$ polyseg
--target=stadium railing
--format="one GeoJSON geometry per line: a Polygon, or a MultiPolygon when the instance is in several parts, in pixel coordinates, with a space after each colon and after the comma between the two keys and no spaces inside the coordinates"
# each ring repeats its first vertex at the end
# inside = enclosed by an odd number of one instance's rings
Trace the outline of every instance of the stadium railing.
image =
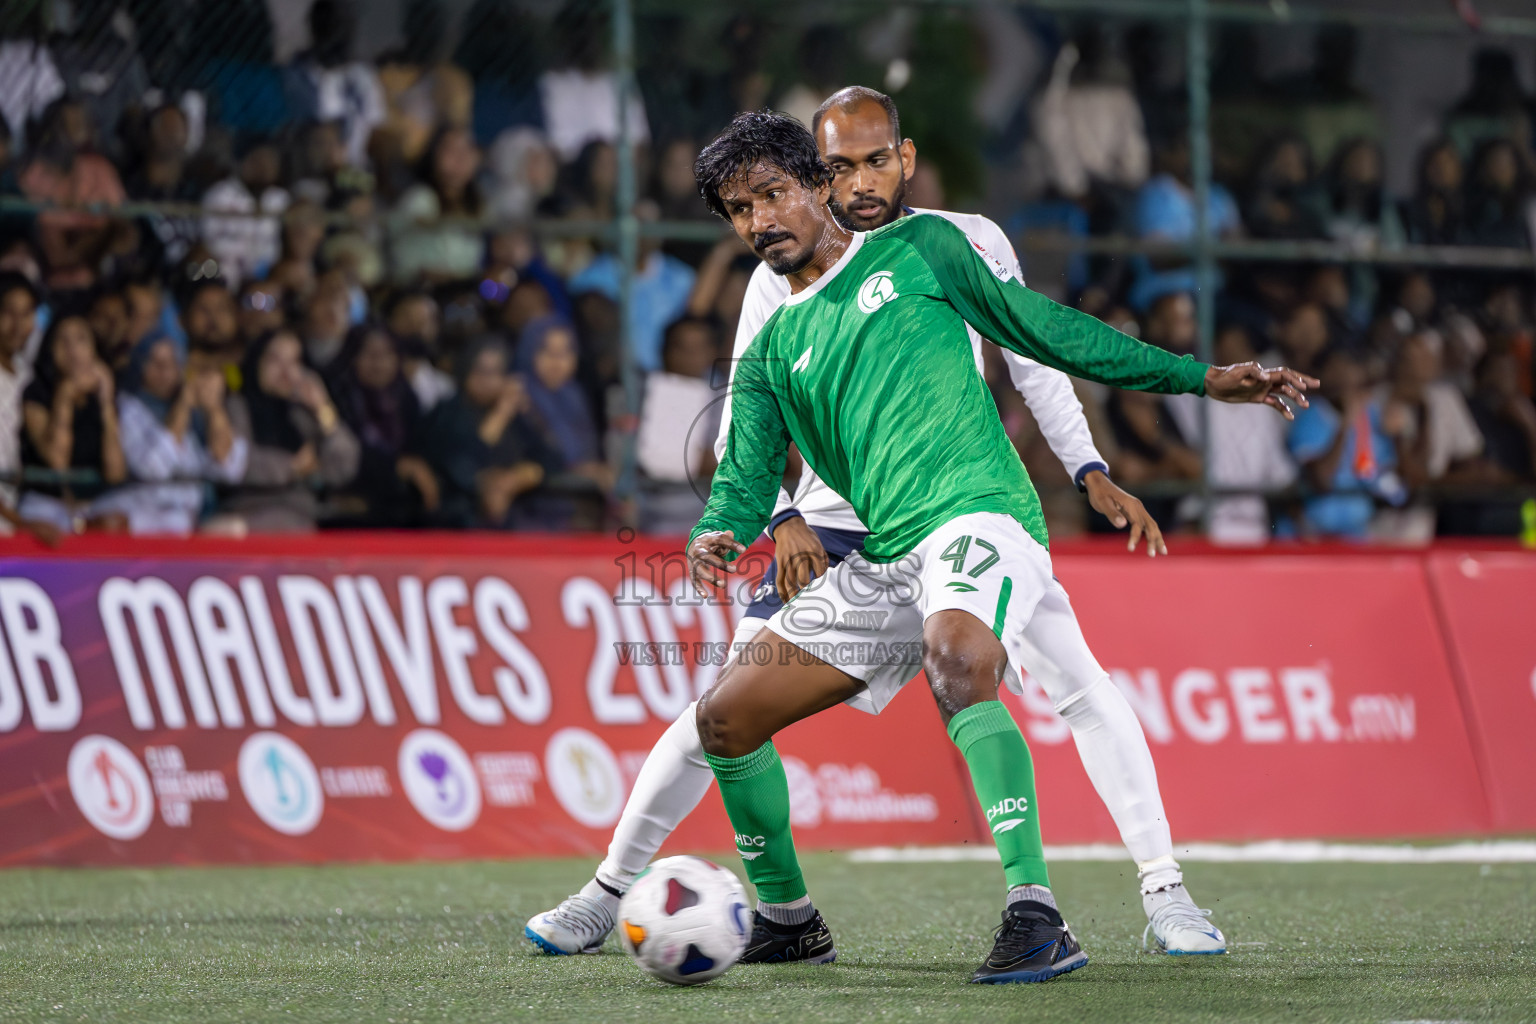
{"type": "MultiPolygon", "coordinates": [[[[1190,256],[1205,287],[1198,289],[1199,353],[1209,358],[1214,338],[1214,282],[1221,262],[1312,262],[1504,272],[1536,271],[1536,256],[1524,250],[1454,246],[1359,247],[1322,241],[1224,241],[1213,238],[1202,221],[1211,184],[1210,35],[1213,24],[1236,23],[1271,26],[1339,24],[1409,33],[1459,33],[1471,30],[1456,14],[1374,8],[1343,3],[1328,6],[1184,0],[1000,0],[1005,4],[1043,12],[1151,21],[1184,28],[1187,108],[1199,229],[1191,242],[1170,245],[1121,236],[1072,236],[1033,231],[1018,241],[1025,255],[1061,253],[1118,256],[1190,256]]],[[[641,176],[625,101],[636,94],[637,32],[654,15],[688,16],[696,9],[682,0],[591,0],[572,6],[576,21],[607,36],[598,42],[615,74],[619,116],[617,202],[612,220],[532,220],[520,226],[545,239],[584,237],[619,251],[621,323],[629,324],[634,258],[641,240],[711,241],[721,237],[722,228],[709,222],[641,222],[633,210],[641,176]]],[[[222,61],[236,63],[273,42],[252,31],[233,6],[226,15],[210,8],[187,26],[145,20],[134,42],[147,66],[182,61],[186,66],[172,76],[179,87],[208,89],[229,84],[209,79],[222,61]],[[205,52],[187,49],[188,40],[200,32],[218,44],[205,52]]],[[[1536,18],[1495,14],[1483,17],[1475,28],[1486,41],[1536,38],[1536,18]]],[[[147,216],[198,218],[205,213],[196,203],[136,202],[98,211],[128,218],[147,216]]],[[[504,62],[531,55],[547,41],[534,31],[506,38],[504,62]]],[[[642,378],[631,356],[623,359],[623,383],[628,412],[638,409],[642,378]]],[[[639,488],[631,444],[625,452],[617,490],[621,500],[633,496],[639,488]]],[[[3,196],[0,214],[36,214],[49,206],[3,196]]],[[[363,222],[335,210],[327,214],[328,224],[350,227],[377,228],[382,215],[363,222]]],[[[855,16],[858,3],[834,14],[790,4],[780,15],[855,16]]],[[[963,10],[971,6],[961,0],[924,0],[919,9],[963,10]]],[[[1223,493],[1204,478],[1197,491],[1208,498],[1223,493]]],[[[1178,487],[1158,484],[1158,493],[1174,493],[1178,487]]],[[[221,219],[241,216],[220,211],[221,219]]],[[[741,2],[741,13],[755,9],[741,2]]]]}

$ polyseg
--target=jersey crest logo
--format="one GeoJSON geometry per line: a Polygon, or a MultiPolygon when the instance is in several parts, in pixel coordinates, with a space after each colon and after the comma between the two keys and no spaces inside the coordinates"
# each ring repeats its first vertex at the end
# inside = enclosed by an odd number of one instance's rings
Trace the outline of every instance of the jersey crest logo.
{"type": "Polygon", "coordinates": [[[811,357],[814,345],[807,348],[803,354],[799,357],[793,365],[791,372],[798,372],[807,368],[811,357]]]}
{"type": "Polygon", "coordinates": [[[892,280],[892,271],[880,271],[873,274],[862,283],[857,294],[857,303],[862,312],[867,314],[872,313],[883,305],[899,297],[892,280]]]}

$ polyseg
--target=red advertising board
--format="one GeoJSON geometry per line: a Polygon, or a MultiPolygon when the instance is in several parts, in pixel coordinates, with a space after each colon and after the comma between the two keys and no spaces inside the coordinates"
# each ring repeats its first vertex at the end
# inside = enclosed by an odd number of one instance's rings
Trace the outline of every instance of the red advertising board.
{"type": "Polygon", "coordinates": [[[1434,554],[1429,560],[1430,578],[1443,615],[1449,652],[1462,678],[1474,744],[1478,750],[1496,827],[1509,830],[1536,830],[1536,558],[1518,553],[1463,552],[1434,554]]]}
{"type": "MultiPolygon", "coordinates": [[[[137,863],[550,856],[601,853],[645,754],[666,726],[713,680],[740,607],[661,599],[685,594],[674,544],[642,540],[367,535],[245,542],[79,542],[51,557],[15,541],[0,558],[0,863],[137,863]]],[[[1525,779],[1499,787],[1491,816],[1420,555],[1182,556],[1164,561],[1059,553],[1056,562],[1096,654],[1144,721],[1176,840],[1445,834],[1530,826],[1536,803],[1525,779]]],[[[802,848],[987,841],[965,773],[920,680],[878,719],[841,707],[786,731],[780,739],[802,848]]],[[[1047,841],[1114,841],[1117,832],[1085,778],[1066,727],[1034,689],[1010,701],[1034,750],[1047,841]]],[[[1521,771],[1517,719],[1502,733],[1483,719],[1512,713],[1519,695],[1470,702],[1491,751],[1484,774],[1521,771]]],[[[715,795],[674,836],[672,849],[724,849],[731,833],[715,795]]],[[[1508,586],[1485,599],[1532,614],[1535,558],[1512,555],[1508,586]]],[[[1519,669],[1519,652],[1468,661],[1457,644],[1461,681],[1519,669]]]]}
{"type": "MultiPolygon", "coordinates": [[[[1138,713],[1151,746],[1175,839],[1254,839],[1293,836],[1379,836],[1473,832],[1487,827],[1488,813],[1418,556],[1364,554],[1345,556],[1182,556],[1163,560],[1058,557],[1055,562],[1094,652],[1138,713]]],[[[1086,781],[1065,723],[1049,712],[1043,692],[1026,693],[1022,723],[1040,768],[1042,812],[1052,842],[1103,838],[1108,818],[1086,781]]]]}
{"type": "MultiPolygon", "coordinates": [[[[10,657],[0,659],[0,862],[128,863],[546,856],[603,849],[640,763],[661,732],[713,679],[734,619],[724,605],[651,601],[650,582],[625,573],[667,548],[603,546],[526,545],[492,559],[457,552],[423,557],[401,542],[393,553],[319,554],[311,547],[277,559],[218,556],[0,561],[0,620],[10,657]]],[[[786,732],[780,745],[797,799],[795,823],[809,846],[841,847],[913,841],[960,842],[975,835],[969,801],[932,703],[907,699],[879,721],[843,707],[786,732]]],[[[676,834],[679,847],[729,846],[730,830],[716,797],[676,834]]],[[[685,584],[673,573],[666,588],[676,598],[685,584]]]]}

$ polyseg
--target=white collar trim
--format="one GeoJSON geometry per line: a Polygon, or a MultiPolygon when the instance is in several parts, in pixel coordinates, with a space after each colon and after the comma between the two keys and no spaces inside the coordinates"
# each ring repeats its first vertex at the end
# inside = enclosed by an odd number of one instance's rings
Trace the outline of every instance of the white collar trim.
{"type": "Polygon", "coordinates": [[[799,292],[791,294],[785,301],[785,305],[796,305],[808,300],[840,273],[861,247],[866,233],[862,232],[854,232],[852,240],[838,261],[809,286],[799,292]]]}

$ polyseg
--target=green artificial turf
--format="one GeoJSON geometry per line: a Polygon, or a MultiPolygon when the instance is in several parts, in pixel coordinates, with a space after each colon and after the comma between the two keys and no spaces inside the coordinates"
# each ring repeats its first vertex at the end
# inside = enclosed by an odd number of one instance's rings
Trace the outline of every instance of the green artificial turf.
{"type": "Polygon", "coordinates": [[[971,986],[965,980],[988,948],[1001,905],[1000,870],[991,864],[863,865],[832,854],[805,857],[808,881],[837,938],[839,961],[828,967],[741,967],[698,989],[671,988],[643,976],[612,941],[604,955],[557,959],[535,955],[521,934],[524,919],[578,888],[592,867],[583,861],[145,870],[16,870],[0,872],[0,1021],[656,1021],[991,1021],[1414,1020],[1536,1020],[1536,865],[1190,865],[1186,881],[1234,945],[1228,956],[1177,958],[1140,953],[1142,915],[1130,865],[1067,863],[1052,867],[1056,893],[1091,961],[1087,968],[1041,986],[971,986]]]}

